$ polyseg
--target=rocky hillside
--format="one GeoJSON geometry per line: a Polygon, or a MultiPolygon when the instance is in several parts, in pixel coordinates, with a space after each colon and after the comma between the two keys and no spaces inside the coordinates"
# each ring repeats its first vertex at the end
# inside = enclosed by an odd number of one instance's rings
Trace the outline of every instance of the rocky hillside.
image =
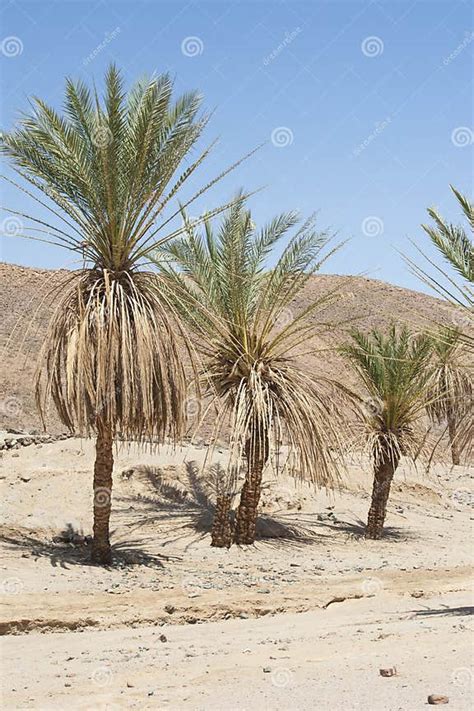
{"type": "MultiPolygon", "coordinates": [[[[0,263],[0,310],[2,317],[0,328],[0,346],[2,350],[2,369],[0,385],[0,428],[43,429],[34,404],[33,380],[38,354],[45,337],[48,321],[61,295],[61,283],[68,278],[68,272],[40,270],[0,263]]],[[[299,357],[306,367],[330,375],[341,377],[350,382],[351,377],[334,353],[328,352],[327,348],[342,340],[353,324],[364,329],[387,327],[393,320],[407,322],[414,329],[432,327],[435,321],[456,324],[457,313],[447,304],[433,297],[367,278],[326,275],[319,275],[312,279],[304,292],[283,315],[283,319],[290,319],[311,301],[333,292],[337,293],[337,300],[320,308],[311,318],[315,325],[328,324],[326,336],[317,340],[317,351],[311,354],[305,353],[299,357]]],[[[52,409],[47,420],[47,430],[56,435],[64,430],[52,409]]]]}

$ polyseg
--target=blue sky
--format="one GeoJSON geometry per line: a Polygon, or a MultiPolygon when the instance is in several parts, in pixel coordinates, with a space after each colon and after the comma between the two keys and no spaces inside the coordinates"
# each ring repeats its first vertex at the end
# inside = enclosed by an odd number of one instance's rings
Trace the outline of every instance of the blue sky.
{"type": "MultiPolygon", "coordinates": [[[[430,252],[420,227],[427,205],[436,205],[448,218],[458,222],[459,214],[448,187],[450,182],[472,195],[474,21],[468,0],[293,1],[225,0],[180,2],[109,0],[98,1],[64,0],[60,2],[4,0],[1,10],[1,65],[2,127],[10,130],[20,111],[27,109],[27,97],[34,93],[59,108],[65,75],[100,82],[106,67],[112,59],[121,67],[128,83],[152,71],[170,71],[175,78],[176,92],[199,88],[214,113],[205,139],[220,138],[219,146],[201,173],[203,182],[263,141],[266,145],[198,205],[205,210],[228,199],[239,188],[266,188],[250,199],[255,221],[259,223],[284,210],[299,209],[304,216],[318,210],[320,227],[330,226],[350,243],[326,265],[325,272],[365,275],[412,288],[423,288],[408,271],[397,250],[413,255],[410,237],[430,252]]],[[[1,237],[3,261],[45,267],[71,266],[71,255],[55,247],[6,236],[1,237]]],[[[38,205],[10,186],[3,188],[2,198],[6,206],[39,215],[38,205]]],[[[2,213],[2,232],[10,230],[8,226],[2,213]]]]}

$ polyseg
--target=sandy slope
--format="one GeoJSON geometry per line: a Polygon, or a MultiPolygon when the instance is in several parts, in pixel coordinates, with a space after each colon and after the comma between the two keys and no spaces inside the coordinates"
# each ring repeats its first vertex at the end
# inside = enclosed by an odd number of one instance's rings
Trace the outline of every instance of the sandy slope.
{"type": "Polygon", "coordinates": [[[117,452],[112,524],[117,566],[107,571],[87,565],[87,545],[53,541],[65,528],[90,534],[92,443],[73,439],[6,452],[1,459],[3,607],[0,622],[3,633],[3,707],[47,709],[145,708],[200,709],[370,709],[383,711],[424,709],[428,693],[446,693],[453,709],[468,709],[472,636],[470,597],[472,470],[439,468],[427,477],[403,469],[397,474],[388,516],[388,538],[372,543],[359,536],[368,505],[371,476],[354,463],[350,465],[343,490],[334,497],[283,480],[270,482],[263,496],[262,537],[253,548],[209,549],[208,528],[213,506],[199,472],[206,450],[198,446],[174,452],[143,452],[132,446],[117,452]],[[397,677],[381,678],[379,667],[397,666],[397,677]]]}

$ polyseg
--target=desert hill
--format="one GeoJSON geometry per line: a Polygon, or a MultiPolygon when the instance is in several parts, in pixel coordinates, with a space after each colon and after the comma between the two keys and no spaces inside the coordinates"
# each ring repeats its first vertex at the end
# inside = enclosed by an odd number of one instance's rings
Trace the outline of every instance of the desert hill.
{"type": "MultiPolygon", "coordinates": [[[[0,382],[0,428],[43,429],[34,403],[33,378],[38,354],[45,337],[48,322],[61,295],[60,285],[70,273],[64,270],[55,271],[35,269],[0,262],[0,308],[2,315],[0,330],[0,346],[2,354],[2,374],[0,382]]],[[[353,324],[362,329],[385,328],[393,321],[408,323],[414,329],[432,328],[435,321],[455,325],[458,313],[445,302],[425,294],[394,286],[377,280],[353,276],[319,275],[312,278],[304,291],[283,315],[283,319],[288,319],[305,308],[314,299],[335,291],[336,297],[331,304],[323,306],[310,317],[316,328],[325,323],[339,325],[317,341],[318,352],[300,355],[301,363],[322,373],[340,377],[345,367],[335,354],[326,349],[342,339],[353,324]]],[[[55,434],[64,430],[52,409],[47,420],[48,431],[55,434]]],[[[351,383],[351,375],[347,372],[345,378],[351,383]]]]}

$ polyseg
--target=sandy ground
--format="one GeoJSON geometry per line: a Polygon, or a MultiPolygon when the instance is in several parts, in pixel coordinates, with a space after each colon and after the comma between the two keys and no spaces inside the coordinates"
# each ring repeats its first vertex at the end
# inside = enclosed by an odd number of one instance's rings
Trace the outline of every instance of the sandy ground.
{"type": "Polygon", "coordinates": [[[1,548],[2,628],[2,708],[75,709],[165,708],[176,709],[366,709],[386,711],[425,709],[429,693],[447,694],[452,709],[471,708],[473,633],[472,614],[472,470],[437,468],[428,476],[402,469],[396,475],[387,520],[387,538],[371,543],[361,536],[370,490],[370,468],[351,464],[342,491],[331,496],[285,479],[269,480],[264,493],[259,542],[254,547],[211,550],[208,531],[213,502],[199,472],[206,450],[204,446],[157,454],[132,447],[117,452],[112,526],[116,566],[105,571],[87,564],[87,546],[79,535],[90,535],[92,443],[72,439],[5,452],[1,459],[2,509],[1,548]],[[396,667],[396,676],[380,677],[379,668],[396,667]],[[64,530],[77,537],[70,543],[60,540],[64,530]]]}

